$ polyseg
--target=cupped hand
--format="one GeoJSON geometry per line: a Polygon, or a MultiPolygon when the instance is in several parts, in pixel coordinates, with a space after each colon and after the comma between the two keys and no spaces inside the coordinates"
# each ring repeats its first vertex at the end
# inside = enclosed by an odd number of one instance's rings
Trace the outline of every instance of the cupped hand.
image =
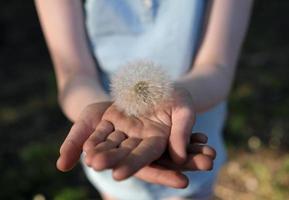
{"type": "Polygon", "coordinates": [[[206,144],[208,139],[204,134],[200,133],[195,133],[191,135],[190,143],[187,148],[188,155],[186,161],[182,164],[176,164],[171,158],[167,151],[156,161],[142,168],[134,174],[134,176],[141,179],[151,183],[164,185],[169,187],[180,188],[185,188],[189,183],[187,177],[181,171],[211,170],[213,167],[213,161],[216,156],[215,150],[206,144]]]}
{"type": "MultiPolygon", "coordinates": [[[[134,176],[139,178],[144,181],[176,188],[182,188],[187,186],[188,182],[187,178],[183,175],[181,171],[186,170],[207,170],[212,168],[215,155],[215,153],[213,149],[207,146],[201,144],[202,143],[206,143],[206,136],[201,135],[190,141],[192,146],[188,150],[188,155],[185,162],[181,165],[175,164],[175,162],[171,160],[167,153],[163,154],[159,160],[145,166],[136,172],[134,176]],[[199,145],[200,142],[200,147],[195,148],[194,146],[199,145]],[[196,149],[191,151],[190,149],[196,149]]],[[[90,135],[94,133],[97,126],[101,120],[105,111],[111,106],[112,102],[102,102],[100,103],[95,103],[88,106],[83,110],[80,116],[73,125],[61,147],[60,154],[57,164],[57,168],[61,171],[70,171],[78,161],[83,149],[83,145],[90,135]]]]}
{"type": "MultiPolygon", "coordinates": [[[[104,112],[102,120],[98,125],[95,130],[86,142],[84,146],[84,150],[87,154],[85,160],[87,164],[97,170],[101,170],[109,168],[113,168],[113,177],[117,180],[122,180],[132,175],[144,167],[149,165],[154,161],[159,160],[166,150],[168,144],[170,156],[178,168],[184,167],[187,160],[187,153],[186,149],[189,143],[189,139],[194,121],[194,113],[191,98],[188,92],[182,89],[178,89],[173,92],[172,98],[156,108],[149,114],[138,117],[128,116],[122,112],[113,104],[104,112]]],[[[202,167],[195,165],[194,170],[202,169],[202,167]]],[[[201,163],[210,163],[206,161],[201,163]]],[[[170,166],[174,165],[172,161],[170,166]]],[[[192,169],[191,164],[189,169],[192,169]]]]}

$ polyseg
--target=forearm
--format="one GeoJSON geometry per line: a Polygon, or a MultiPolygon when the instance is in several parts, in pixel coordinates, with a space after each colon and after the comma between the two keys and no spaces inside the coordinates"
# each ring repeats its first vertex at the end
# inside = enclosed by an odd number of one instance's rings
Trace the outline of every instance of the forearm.
{"type": "Polygon", "coordinates": [[[97,64],[93,58],[88,45],[87,37],[85,31],[84,17],[83,13],[82,2],[78,0],[35,0],[36,6],[40,21],[53,63],[56,75],[58,90],[59,101],[62,109],[68,118],[74,122],[84,107],[94,102],[104,101],[110,99],[104,91],[101,86],[97,69],[97,64]]]}
{"type": "Polygon", "coordinates": [[[178,79],[175,83],[176,86],[184,88],[189,91],[192,97],[194,104],[195,111],[198,113],[204,112],[226,99],[230,91],[231,86],[233,78],[232,74],[227,74],[222,66],[216,66],[209,65],[205,66],[200,66],[195,68],[192,73],[188,73],[188,74],[178,79]]]}
{"type": "Polygon", "coordinates": [[[183,77],[178,80],[176,84],[186,88],[191,94],[195,104],[195,108],[197,112],[203,112],[211,108],[215,105],[219,103],[227,97],[231,87],[234,76],[239,54],[246,32],[253,0],[243,0],[239,1],[225,0],[214,0],[211,7],[209,19],[202,43],[191,70],[183,77]]]}

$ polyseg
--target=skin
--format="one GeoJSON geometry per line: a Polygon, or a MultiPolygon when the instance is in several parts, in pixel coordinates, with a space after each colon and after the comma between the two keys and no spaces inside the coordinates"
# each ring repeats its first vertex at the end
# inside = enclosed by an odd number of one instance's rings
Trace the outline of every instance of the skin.
{"type": "MultiPolygon", "coordinates": [[[[97,170],[101,170],[109,168],[113,168],[113,177],[117,180],[122,180],[132,175],[145,166],[160,158],[164,153],[167,147],[171,156],[176,163],[183,164],[186,160],[186,149],[194,122],[194,114],[191,99],[188,92],[184,90],[175,89],[172,96],[172,101],[166,101],[152,111],[154,112],[138,117],[130,117],[119,111],[113,103],[107,108],[102,117],[101,121],[85,143],[84,150],[87,154],[86,159],[86,164],[97,170]],[[175,145],[182,147],[175,149],[171,142],[178,141],[175,145]],[[175,152],[181,148],[182,152],[175,152]],[[182,143],[184,141],[187,143],[182,143]]],[[[204,160],[203,162],[211,169],[211,162],[204,160]]],[[[196,163],[197,165],[203,163],[196,163]]]]}
{"type": "MultiPolygon", "coordinates": [[[[105,101],[111,101],[109,95],[102,89],[97,69],[97,65],[89,49],[86,36],[81,1],[77,0],[35,0],[37,10],[50,53],[52,58],[56,75],[59,94],[59,102],[64,113],[74,124],[60,150],[60,156],[57,163],[58,170],[66,171],[72,168],[78,160],[84,144],[91,135],[95,133],[96,128],[102,120],[102,116],[109,107],[105,101]]],[[[229,0],[213,0],[203,41],[190,71],[176,81],[175,85],[187,91],[193,99],[191,114],[194,118],[195,113],[205,112],[225,99],[229,92],[235,71],[235,67],[250,15],[252,0],[233,1],[229,0]]],[[[172,130],[169,137],[164,129],[159,129],[159,134],[167,138],[167,143],[172,161],[183,164],[175,166],[169,165],[165,168],[155,168],[150,165],[146,165],[138,171],[134,175],[146,181],[166,185],[172,185],[160,176],[154,176],[161,173],[164,177],[170,177],[179,184],[171,187],[180,187],[186,185],[183,178],[179,172],[185,167],[185,163],[194,162],[196,166],[202,165],[205,161],[199,161],[191,154],[186,155],[184,144],[188,144],[188,133],[182,132],[174,135],[172,130]]],[[[106,112],[106,120],[113,124],[113,130],[122,129],[123,125],[117,124],[106,112]]],[[[121,131],[128,137],[144,140],[143,136],[136,136],[126,131],[121,131]]],[[[180,117],[185,123],[180,127],[189,127],[193,121],[180,117]]],[[[97,151],[94,155],[100,155],[97,151]]],[[[125,118],[128,122],[131,120],[125,118]]],[[[158,161],[162,160],[161,156],[158,161]]],[[[192,165],[191,169],[195,169],[192,165]]]]}
{"type": "Polygon", "coordinates": [[[180,171],[193,170],[211,170],[216,153],[211,147],[204,145],[207,141],[207,137],[200,133],[194,134],[190,137],[193,124],[193,115],[191,103],[188,97],[189,93],[178,89],[172,93],[176,96],[174,101],[168,102],[151,114],[146,116],[138,117],[128,117],[118,110],[112,102],[105,102],[93,104],[83,111],[80,117],[72,127],[68,136],[64,142],[60,150],[60,157],[57,163],[58,169],[65,171],[70,170],[78,160],[82,150],[82,144],[84,143],[83,149],[86,153],[85,162],[94,169],[98,171],[110,168],[114,169],[113,177],[117,180],[122,180],[132,175],[149,182],[177,188],[182,188],[187,186],[188,180],[180,171]],[[190,145],[184,145],[185,156],[188,152],[188,155],[181,164],[176,164],[165,151],[171,134],[176,134],[176,137],[181,136],[180,132],[184,132],[190,145]],[[180,118],[184,119],[185,116],[190,122],[191,126],[181,126],[187,124],[186,122],[182,123],[178,123],[180,118]],[[77,146],[78,151],[74,151],[71,147],[77,146]]]}
{"type": "Polygon", "coordinates": [[[198,113],[202,113],[213,107],[226,99],[230,91],[234,76],[239,55],[249,22],[253,0],[211,0],[210,15],[209,13],[207,24],[202,43],[201,44],[192,67],[190,71],[176,81],[176,84],[188,90],[191,94],[194,100],[195,111],[198,113]]]}

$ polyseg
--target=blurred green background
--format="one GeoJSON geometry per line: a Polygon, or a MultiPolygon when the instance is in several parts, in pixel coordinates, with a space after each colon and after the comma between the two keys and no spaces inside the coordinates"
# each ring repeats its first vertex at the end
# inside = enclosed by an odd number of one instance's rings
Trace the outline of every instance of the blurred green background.
{"type": "MultiPolygon", "coordinates": [[[[32,1],[5,0],[0,2],[0,149],[0,199],[30,199],[39,200],[48,199],[63,200],[86,199],[99,199],[98,195],[85,178],[79,165],[69,173],[58,172],[55,167],[59,147],[65,136],[71,124],[65,119],[57,104],[56,86],[51,62],[42,35],[34,6],[32,1]]],[[[215,190],[216,199],[289,199],[289,141],[288,137],[289,125],[289,86],[288,82],[289,72],[289,0],[256,0],[254,8],[251,23],[240,60],[235,83],[229,101],[230,112],[225,131],[226,142],[229,150],[229,161],[220,174],[215,190]]]]}

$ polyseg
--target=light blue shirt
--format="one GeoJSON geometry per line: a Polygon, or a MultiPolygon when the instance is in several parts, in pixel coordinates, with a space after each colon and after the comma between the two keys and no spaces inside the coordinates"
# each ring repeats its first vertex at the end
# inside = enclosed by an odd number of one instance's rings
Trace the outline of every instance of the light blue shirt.
{"type": "MultiPolygon", "coordinates": [[[[206,4],[206,0],[87,0],[85,5],[87,30],[93,52],[103,72],[109,75],[114,72],[120,67],[135,60],[142,60],[146,59],[162,66],[174,80],[188,71],[191,68],[194,56],[198,49],[201,36],[205,13],[206,4]]],[[[214,147],[217,152],[217,157],[214,163],[214,169],[209,172],[186,172],[190,181],[190,185],[185,189],[174,189],[147,183],[134,178],[130,178],[125,181],[119,182],[114,181],[110,170],[100,172],[96,172],[92,169],[83,164],[83,166],[89,180],[95,186],[101,191],[121,200],[154,200],[171,196],[205,195],[209,195],[216,176],[226,157],[222,136],[222,130],[226,114],[226,103],[221,103],[205,113],[196,116],[196,123],[193,131],[202,132],[208,135],[209,139],[208,144],[214,147]]]]}
{"type": "Polygon", "coordinates": [[[193,56],[197,49],[201,33],[204,15],[205,4],[205,0],[87,0],[86,6],[87,28],[93,51],[99,63],[102,70],[108,74],[110,74],[120,67],[128,63],[140,59],[142,60],[146,59],[152,61],[166,69],[169,75],[174,79],[187,71],[192,65],[193,56]]]}

